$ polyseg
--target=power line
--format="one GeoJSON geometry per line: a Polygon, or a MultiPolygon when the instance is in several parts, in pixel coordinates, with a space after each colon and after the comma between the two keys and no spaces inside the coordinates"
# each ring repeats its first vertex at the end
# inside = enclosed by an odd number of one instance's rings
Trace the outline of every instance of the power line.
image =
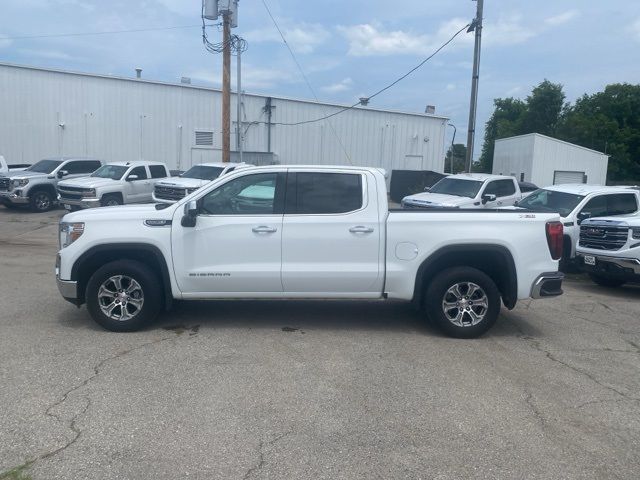
{"type": "Polygon", "coordinates": [[[181,29],[201,27],[199,23],[198,25],[191,25],[173,26],[149,28],[139,29],[119,30],[95,32],[69,33],[37,35],[31,35],[8,37],[0,36],[0,40],[10,40],[33,39],[44,38],[67,37],[84,36],[105,35],[110,34],[131,33],[181,29]]]}
{"type": "MultiPolygon", "coordinates": [[[[444,43],[439,47],[430,55],[421,62],[406,73],[378,91],[367,97],[369,100],[375,97],[389,89],[401,81],[420,68],[454,40],[457,36],[471,25],[467,24],[460,29],[444,43]]],[[[346,111],[354,108],[362,103],[360,101],[353,104],[326,116],[310,120],[290,123],[281,123],[275,122],[272,124],[287,126],[292,126],[318,122],[340,114],[346,111]]]]}
{"type": "MultiPolygon", "coordinates": [[[[265,0],[261,0],[264,6],[275,27],[280,35],[292,58],[305,82],[317,102],[321,103],[316,93],[304,71],[291,48],[277,22],[271,12],[265,0]]],[[[341,147],[346,158],[351,164],[351,159],[342,141],[335,130],[333,124],[327,119],[334,115],[328,115],[323,118],[323,120],[327,120],[327,124],[328,124],[341,147]]]]}

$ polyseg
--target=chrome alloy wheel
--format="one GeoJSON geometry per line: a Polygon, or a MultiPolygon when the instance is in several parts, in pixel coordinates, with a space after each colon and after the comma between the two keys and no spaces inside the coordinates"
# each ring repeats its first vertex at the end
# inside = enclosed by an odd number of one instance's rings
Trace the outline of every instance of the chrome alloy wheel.
{"type": "Polygon", "coordinates": [[[125,275],[115,275],[104,281],[100,286],[98,292],[98,303],[103,314],[108,317],[115,320],[122,321],[130,320],[140,313],[144,302],[144,295],[141,285],[134,279],[125,275]]]}
{"type": "Polygon", "coordinates": [[[484,319],[488,311],[489,305],[487,296],[483,289],[475,283],[469,282],[459,282],[450,287],[445,293],[442,304],[442,308],[446,318],[453,324],[460,327],[467,327],[476,325],[484,319]]]}
{"type": "Polygon", "coordinates": [[[51,200],[48,194],[43,192],[35,193],[34,203],[36,207],[39,211],[44,211],[49,209],[51,205],[51,200]]]}

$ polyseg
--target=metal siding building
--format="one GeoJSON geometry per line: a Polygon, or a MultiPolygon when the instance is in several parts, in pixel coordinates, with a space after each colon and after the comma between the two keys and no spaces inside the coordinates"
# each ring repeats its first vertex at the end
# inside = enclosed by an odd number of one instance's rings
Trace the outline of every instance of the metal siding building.
{"type": "MultiPolygon", "coordinates": [[[[0,63],[0,151],[10,163],[31,163],[45,157],[61,155],[93,156],[108,161],[124,161],[141,159],[165,162],[171,168],[185,169],[193,164],[221,160],[221,91],[216,89],[135,79],[69,72],[0,63]]],[[[270,96],[244,94],[242,127],[245,133],[244,151],[248,162],[292,164],[339,164],[381,167],[388,170],[397,169],[443,170],[447,118],[433,115],[388,111],[369,108],[353,108],[327,120],[296,126],[277,125],[319,118],[341,110],[345,106],[277,97],[272,97],[272,125],[268,126],[265,106],[270,96]],[[268,154],[269,135],[272,154],[268,154]]],[[[236,98],[232,94],[231,146],[236,149],[236,98]]]]}
{"type": "Polygon", "coordinates": [[[535,133],[496,140],[495,145],[493,163],[493,174],[513,175],[520,180],[532,182],[541,187],[557,184],[568,183],[584,183],[605,185],[608,165],[608,156],[599,152],[540,134],[535,133]]]}

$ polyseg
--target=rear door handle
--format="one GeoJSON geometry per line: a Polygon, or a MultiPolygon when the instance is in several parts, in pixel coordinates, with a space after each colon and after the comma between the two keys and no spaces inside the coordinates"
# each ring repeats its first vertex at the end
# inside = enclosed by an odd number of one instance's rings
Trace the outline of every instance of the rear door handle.
{"type": "Polygon", "coordinates": [[[273,227],[265,226],[256,226],[258,227],[253,227],[252,230],[255,233],[273,233],[277,232],[277,228],[273,227]]]}
{"type": "Polygon", "coordinates": [[[362,226],[354,226],[348,229],[352,233],[371,233],[375,230],[373,228],[362,226]]]}

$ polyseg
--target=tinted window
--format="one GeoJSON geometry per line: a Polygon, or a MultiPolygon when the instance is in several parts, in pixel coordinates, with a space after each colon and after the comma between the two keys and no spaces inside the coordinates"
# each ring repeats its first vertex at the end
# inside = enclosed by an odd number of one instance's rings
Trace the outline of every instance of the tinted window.
{"type": "Polygon", "coordinates": [[[531,192],[537,190],[538,188],[537,186],[531,183],[525,182],[520,182],[519,185],[521,192],[531,192]]]}
{"type": "Polygon", "coordinates": [[[56,160],[41,160],[34,164],[25,170],[40,173],[51,173],[63,162],[56,160]]]}
{"type": "Polygon", "coordinates": [[[124,166],[109,165],[105,165],[100,168],[91,174],[91,177],[106,178],[116,180],[120,180],[128,168],[124,166]]]}
{"type": "Polygon", "coordinates": [[[89,174],[97,170],[101,165],[99,161],[87,160],[77,161],[71,161],[65,164],[61,169],[68,171],[69,174],[82,174],[84,173],[89,174]]]}
{"type": "Polygon", "coordinates": [[[503,197],[513,195],[515,194],[515,186],[512,180],[504,179],[506,180],[499,180],[491,181],[485,189],[484,194],[492,194],[497,196],[495,197],[503,197]]]}
{"type": "Polygon", "coordinates": [[[128,177],[132,175],[136,175],[138,176],[137,180],[148,179],[144,165],[139,167],[135,167],[129,174],[128,177]]]}
{"type": "Polygon", "coordinates": [[[565,217],[573,211],[582,200],[584,196],[551,190],[539,189],[528,196],[519,202],[517,206],[525,209],[540,210],[559,213],[561,216],[565,217]]]}
{"type": "Polygon", "coordinates": [[[220,186],[203,197],[200,203],[200,212],[204,214],[219,215],[262,215],[275,213],[277,173],[265,173],[244,176],[230,181],[220,186]]]}
{"type": "Polygon", "coordinates": [[[601,195],[595,197],[588,201],[582,209],[580,213],[586,214],[588,213],[590,217],[597,216],[607,216],[607,198],[605,195],[601,195]]]}
{"type": "Polygon", "coordinates": [[[192,178],[206,180],[212,180],[217,178],[223,170],[223,168],[219,167],[204,166],[200,165],[196,165],[191,168],[181,175],[181,177],[188,178],[192,178]]]}
{"type": "Polygon", "coordinates": [[[631,194],[615,194],[607,196],[607,203],[608,215],[622,215],[636,212],[638,208],[635,195],[631,194]]]}
{"type": "Polygon", "coordinates": [[[430,188],[429,193],[435,193],[474,198],[478,193],[483,184],[483,181],[471,180],[465,180],[451,177],[447,177],[442,179],[430,188]]]}
{"type": "Polygon", "coordinates": [[[163,178],[167,176],[166,168],[162,165],[150,165],[149,168],[151,175],[152,178],[163,178]]]}
{"type": "Polygon", "coordinates": [[[297,173],[295,185],[295,213],[304,214],[335,214],[348,212],[360,209],[363,203],[362,188],[362,176],[357,174],[323,173],[297,173]]]}

